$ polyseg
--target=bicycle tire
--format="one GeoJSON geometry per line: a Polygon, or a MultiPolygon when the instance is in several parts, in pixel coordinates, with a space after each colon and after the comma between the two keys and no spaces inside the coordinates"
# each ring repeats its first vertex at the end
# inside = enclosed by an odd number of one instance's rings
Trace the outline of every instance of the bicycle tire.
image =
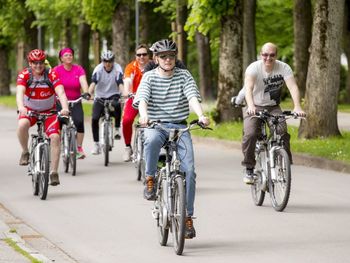
{"type": "Polygon", "coordinates": [[[107,166],[108,166],[109,162],[109,152],[110,148],[109,135],[109,123],[108,121],[104,121],[103,126],[104,124],[104,150],[103,148],[104,154],[104,165],[107,166]]]}
{"type": "Polygon", "coordinates": [[[251,192],[253,201],[256,206],[262,206],[265,196],[265,192],[263,189],[263,177],[262,173],[264,172],[263,169],[264,165],[263,162],[266,162],[265,158],[262,158],[259,151],[257,154],[256,152],[256,163],[254,172],[255,178],[254,182],[251,186],[251,192]]]}
{"type": "Polygon", "coordinates": [[[275,151],[274,159],[275,163],[275,170],[276,176],[276,180],[272,180],[270,177],[269,184],[269,190],[273,208],[278,212],[282,212],[286,207],[288,203],[290,195],[291,185],[291,172],[290,161],[287,153],[285,149],[281,148],[275,151]]]}
{"type": "Polygon", "coordinates": [[[63,125],[62,130],[62,148],[63,154],[62,159],[64,166],[64,172],[67,173],[68,173],[69,169],[69,137],[66,125],[63,125]]]}
{"type": "Polygon", "coordinates": [[[167,198],[164,194],[163,187],[166,187],[166,183],[161,179],[161,175],[158,175],[159,178],[158,183],[159,187],[158,192],[155,203],[155,206],[158,206],[158,212],[159,210],[157,222],[158,238],[159,242],[161,246],[166,246],[168,239],[169,231],[168,222],[167,207],[165,202],[165,198],[167,198]]]}
{"type": "Polygon", "coordinates": [[[181,255],[183,251],[184,247],[185,239],[185,230],[186,208],[186,193],[184,180],[182,175],[177,175],[174,180],[173,197],[173,210],[174,208],[173,215],[171,225],[173,236],[174,250],[177,255],[181,255]]]}
{"type": "Polygon", "coordinates": [[[50,152],[49,149],[49,145],[44,143],[41,147],[40,152],[40,172],[38,173],[39,189],[39,193],[38,193],[41,200],[45,200],[47,196],[48,191],[49,177],[49,169],[50,171],[49,162],[50,158],[49,157],[50,152]]]}
{"type": "Polygon", "coordinates": [[[69,155],[69,161],[72,168],[72,176],[75,176],[76,174],[77,155],[77,148],[76,133],[74,128],[71,128],[70,131],[70,139],[69,148],[70,146],[69,155]]]}
{"type": "Polygon", "coordinates": [[[35,171],[35,149],[36,145],[31,149],[30,158],[29,169],[32,176],[32,187],[33,195],[36,196],[38,195],[39,191],[39,185],[37,177],[37,171],[35,171]]]}

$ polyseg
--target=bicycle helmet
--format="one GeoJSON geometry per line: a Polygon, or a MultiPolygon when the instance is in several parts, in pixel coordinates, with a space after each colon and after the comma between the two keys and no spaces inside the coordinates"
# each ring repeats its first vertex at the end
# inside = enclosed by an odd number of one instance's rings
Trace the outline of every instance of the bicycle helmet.
{"type": "Polygon", "coordinates": [[[169,51],[177,53],[177,48],[176,43],[171,40],[165,39],[158,41],[154,43],[150,49],[150,50],[156,54],[169,51]]]}
{"type": "Polygon", "coordinates": [[[114,60],[115,56],[112,51],[108,50],[104,51],[103,51],[101,55],[101,60],[105,61],[109,61],[114,60]]]}
{"type": "Polygon", "coordinates": [[[35,49],[31,51],[28,54],[27,58],[29,62],[40,61],[44,61],[46,59],[46,55],[44,51],[39,49],[35,49]]]}

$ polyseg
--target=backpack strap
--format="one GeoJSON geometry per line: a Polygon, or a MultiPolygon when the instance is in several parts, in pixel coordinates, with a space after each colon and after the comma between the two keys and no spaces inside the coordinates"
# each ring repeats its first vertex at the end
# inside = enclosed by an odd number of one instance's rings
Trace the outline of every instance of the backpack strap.
{"type": "MultiPolygon", "coordinates": [[[[51,89],[55,89],[53,88],[53,84],[49,78],[49,76],[50,68],[46,68],[45,66],[44,73],[44,80],[36,81],[33,89],[30,93],[28,100],[32,97],[32,91],[33,93],[38,84],[44,84],[48,85],[51,89]]],[[[28,87],[32,84],[34,80],[33,79],[33,73],[31,68],[28,68],[29,75],[29,79],[27,81],[27,85],[28,87]]]]}

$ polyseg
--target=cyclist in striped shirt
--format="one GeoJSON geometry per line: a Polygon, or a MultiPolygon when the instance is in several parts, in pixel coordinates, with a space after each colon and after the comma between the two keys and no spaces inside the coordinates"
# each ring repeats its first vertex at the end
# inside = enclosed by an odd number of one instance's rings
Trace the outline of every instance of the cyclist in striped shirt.
{"type": "MultiPolygon", "coordinates": [[[[188,70],[182,69],[175,66],[175,60],[177,52],[176,44],[173,41],[165,39],[155,43],[156,49],[155,57],[158,67],[144,74],[136,94],[134,101],[134,106],[138,107],[140,116],[139,120],[140,124],[146,126],[149,121],[161,121],[166,128],[178,127],[182,128],[186,127],[186,120],[189,115],[189,107],[191,107],[197,115],[200,121],[205,125],[209,125],[209,119],[204,116],[202,108],[199,102],[201,101],[197,86],[192,76],[188,70]]],[[[181,138],[178,149],[181,161],[181,169],[186,175],[186,185],[187,215],[185,237],[190,238],[196,237],[192,219],[194,208],[196,177],[194,166],[194,158],[192,140],[189,132],[186,132],[181,138]]],[[[146,185],[144,191],[144,197],[148,200],[154,200],[155,196],[155,184],[154,179],[157,169],[157,164],[160,150],[168,136],[164,131],[153,129],[145,129],[145,140],[144,147],[146,163],[146,185]]]]}

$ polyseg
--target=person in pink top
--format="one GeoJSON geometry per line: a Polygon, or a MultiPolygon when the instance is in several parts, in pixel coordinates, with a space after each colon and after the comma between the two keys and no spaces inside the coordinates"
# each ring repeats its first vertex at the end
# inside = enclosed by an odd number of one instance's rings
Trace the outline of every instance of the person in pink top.
{"type": "MultiPolygon", "coordinates": [[[[88,92],[88,85],[85,70],[79,65],[73,64],[74,54],[74,50],[68,47],[60,50],[59,57],[61,64],[55,67],[54,69],[57,73],[62,84],[63,84],[64,88],[68,101],[72,101],[78,99],[81,95],[84,99],[89,100],[91,96],[88,92]]],[[[75,104],[71,110],[71,114],[75,125],[77,130],[77,141],[78,149],[77,158],[82,159],[86,156],[84,152],[82,147],[84,135],[84,114],[81,101],[75,104]]]]}

